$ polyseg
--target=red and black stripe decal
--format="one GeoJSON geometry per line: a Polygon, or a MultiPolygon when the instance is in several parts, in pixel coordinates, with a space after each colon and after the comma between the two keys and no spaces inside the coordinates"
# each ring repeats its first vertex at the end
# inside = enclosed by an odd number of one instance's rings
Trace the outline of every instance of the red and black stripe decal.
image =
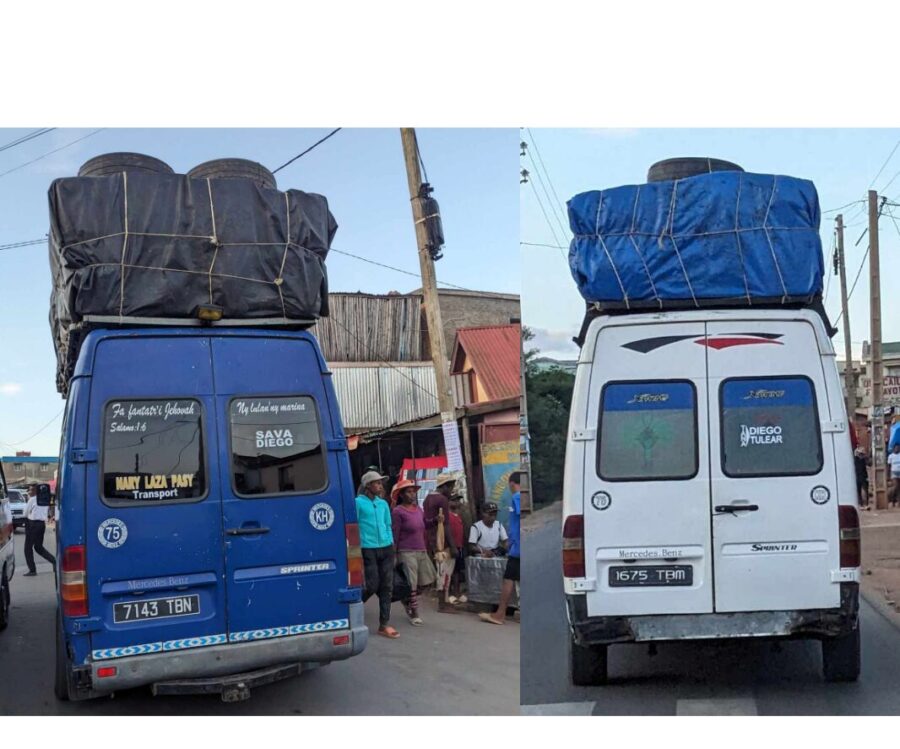
{"type": "Polygon", "coordinates": [[[640,353],[647,353],[668,345],[687,340],[691,340],[695,343],[717,350],[745,345],[769,344],[784,345],[778,339],[782,338],[784,334],[772,333],[740,333],[718,334],[711,336],[702,336],[698,338],[694,335],[661,336],[643,339],[623,344],[623,347],[640,353]]]}

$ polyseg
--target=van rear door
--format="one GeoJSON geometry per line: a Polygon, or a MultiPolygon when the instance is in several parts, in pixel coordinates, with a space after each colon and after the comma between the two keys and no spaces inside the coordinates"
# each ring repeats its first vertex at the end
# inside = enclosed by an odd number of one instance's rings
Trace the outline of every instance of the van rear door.
{"type": "Polygon", "coordinates": [[[312,340],[306,334],[262,336],[232,335],[213,338],[213,356],[221,439],[224,449],[220,465],[223,501],[229,639],[233,642],[349,627],[349,600],[358,600],[358,592],[348,592],[347,550],[343,497],[352,487],[343,486],[338,463],[339,449],[346,449],[346,441],[335,431],[337,404],[329,402],[324,381],[324,365],[312,340]]]}
{"type": "Polygon", "coordinates": [[[713,524],[716,612],[826,608],[840,605],[839,581],[833,578],[839,571],[839,521],[834,457],[831,437],[823,444],[821,424],[831,419],[822,364],[814,329],[807,321],[708,322],[706,344],[709,372],[713,524]]]}
{"type": "Polygon", "coordinates": [[[589,616],[711,612],[713,608],[710,545],[706,364],[704,347],[694,343],[706,335],[703,321],[637,325],[608,325],[600,329],[593,354],[585,430],[573,436],[588,444],[584,466],[584,541],[587,578],[595,578],[595,589],[586,593],[589,616]]]}
{"type": "Polygon", "coordinates": [[[85,541],[92,654],[95,660],[196,647],[226,642],[223,572],[221,496],[214,460],[217,449],[209,338],[195,336],[130,334],[105,338],[97,344],[90,382],[90,416],[87,423],[85,541]]]}

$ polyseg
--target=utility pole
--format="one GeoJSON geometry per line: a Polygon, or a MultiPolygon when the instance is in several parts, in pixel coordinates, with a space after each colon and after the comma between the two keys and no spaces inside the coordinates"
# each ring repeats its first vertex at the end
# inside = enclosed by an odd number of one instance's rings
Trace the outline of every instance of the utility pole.
{"type": "Polygon", "coordinates": [[[856,394],[856,378],[853,367],[851,339],[845,266],[844,245],[844,227],[842,214],[838,214],[836,218],[836,231],[837,235],[836,250],[836,258],[840,281],[843,329],[845,347],[845,363],[844,382],[846,390],[846,405],[848,421],[852,429],[855,422],[856,394]]]}
{"type": "Polygon", "coordinates": [[[870,289],[870,318],[872,405],[871,409],[873,461],[875,503],[876,509],[887,509],[886,476],[886,461],[884,431],[883,381],[880,281],[879,238],[878,226],[879,212],[877,191],[868,190],[869,267],[870,289]]]}
{"type": "MultiPolygon", "coordinates": [[[[447,355],[433,258],[428,246],[427,216],[422,215],[421,202],[417,200],[420,196],[422,182],[415,129],[411,128],[401,128],[401,136],[417,243],[428,334],[437,387],[438,403],[443,426],[452,421],[456,444],[445,444],[449,463],[451,449],[459,450],[459,439],[449,372],[449,361],[447,355]]],[[[444,426],[445,442],[448,442],[449,429],[444,426]]]]}

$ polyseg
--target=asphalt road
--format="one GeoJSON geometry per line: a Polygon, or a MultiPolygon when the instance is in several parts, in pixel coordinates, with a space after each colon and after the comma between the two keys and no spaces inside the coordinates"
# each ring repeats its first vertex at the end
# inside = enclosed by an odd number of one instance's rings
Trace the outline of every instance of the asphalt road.
{"type": "MultiPolygon", "coordinates": [[[[254,691],[249,701],[226,705],[216,697],[154,697],[144,688],[117,693],[115,697],[75,703],[58,703],[53,693],[55,599],[51,566],[38,557],[38,577],[24,578],[24,532],[16,533],[17,571],[11,583],[12,607],[10,624],[0,635],[0,714],[165,715],[345,715],[518,714],[519,697],[519,625],[510,619],[504,627],[489,626],[470,613],[437,614],[430,599],[422,615],[426,625],[417,629],[409,625],[399,605],[395,605],[394,622],[402,637],[393,641],[372,635],[363,654],[254,691]]],[[[377,598],[367,603],[366,618],[372,632],[377,628],[377,598]]],[[[49,531],[44,545],[51,550],[56,542],[49,531]]]]}
{"type": "Polygon", "coordinates": [[[659,644],[657,656],[649,656],[647,645],[622,645],[610,647],[610,681],[605,687],[573,687],[568,678],[568,633],[561,576],[560,519],[551,509],[541,525],[525,529],[522,594],[522,709],[525,714],[661,715],[694,714],[827,715],[900,715],[900,630],[865,602],[861,605],[862,675],[856,684],[826,684],[821,677],[820,643],[811,641],[785,641],[777,648],[770,642],[729,641],[718,643],[691,643],[659,644]]]}

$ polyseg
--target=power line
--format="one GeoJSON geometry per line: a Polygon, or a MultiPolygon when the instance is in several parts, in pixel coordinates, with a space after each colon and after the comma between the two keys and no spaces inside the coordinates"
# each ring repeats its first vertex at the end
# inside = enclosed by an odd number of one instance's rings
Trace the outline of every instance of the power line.
{"type": "Polygon", "coordinates": [[[47,234],[43,237],[38,239],[24,241],[2,245],[0,245],[0,251],[8,250],[39,244],[45,243],[48,238],[47,234]]]}
{"type": "Polygon", "coordinates": [[[889,162],[900,145],[900,140],[898,140],[891,151],[887,158],[875,176],[870,183],[869,188],[870,190],[875,182],[889,162]]]}
{"type": "Polygon", "coordinates": [[[57,414],[48,422],[36,432],[25,439],[15,442],[7,442],[0,440],[0,443],[7,445],[9,447],[15,447],[26,443],[43,432],[53,424],[61,415],[65,409],[64,405],[57,414]]]}
{"type": "Polygon", "coordinates": [[[26,162],[4,172],[0,173],[0,178],[13,172],[23,168],[57,152],[76,144],[104,130],[106,128],[100,128],[89,133],[58,148],[54,149],[26,162]]]}
{"type": "Polygon", "coordinates": [[[562,245],[558,245],[543,243],[536,243],[532,242],[520,241],[519,245],[551,248],[555,248],[563,250],[570,249],[567,247],[562,245]]]}
{"type": "Polygon", "coordinates": [[[559,216],[554,200],[552,199],[540,171],[538,164],[531,155],[529,150],[529,157],[534,167],[534,172],[537,177],[551,210],[551,212],[564,237],[566,236],[566,229],[562,221],[559,216]]]}
{"type": "Polygon", "coordinates": [[[857,204],[862,204],[866,202],[866,199],[859,199],[861,200],[852,201],[846,204],[833,209],[823,210],[822,213],[824,214],[836,212],[847,208],[857,204]]]}
{"type": "Polygon", "coordinates": [[[31,132],[0,147],[0,152],[4,151],[24,143],[48,133],[56,129],[57,128],[43,128],[31,132]]]}
{"type": "MultiPolygon", "coordinates": [[[[863,257],[847,297],[848,303],[852,296],[864,266],[869,254],[870,246],[867,247],[863,257]]],[[[843,316],[843,309],[834,322],[835,327],[843,316]]]]}
{"type": "MultiPolygon", "coordinates": [[[[330,248],[329,252],[334,252],[377,266],[395,271],[412,277],[421,278],[420,274],[383,263],[358,255],[345,251],[334,248],[330,248]]],[[[447,286],[466,291],[471,291],[471,290],[461,286],[444,281],[438,281],[438,283],[447,286]]]]}
{"type": "Polygon", "coordinates": [[[310,152],[343,129],[339,127],[335,129],[303,151],[280,166],[272,171],[272,175],[276,173],[310,152]]]}
{"type": "MultiPolygon", "coordinates": [[[[529,181],[532,187],[542,213],[549,228],[555,242],[561,247],[561,243],[557,235],[554,227],[550,220],[544,207],[539,194],[535,186],[534,181],[529,181]]],[[[565,261],[565,258],[560,251],[561,255],[565,261]]]]}
{"type": "Polygon", "coordinates": [[[567,229],[558,214],[558,206],[563,206],[563,215],[565,215],[565,210],[564,205],[559,198],[551,179],[535,139],[530,128],[525,128],[531,140],[531,145],[538,159],[537,163],[531,155],[531,149],[528,150],[528,154],[534,166],[545,192],[548,201],[553,209],[553,213],[562,230],[563,237],[567,234],[567,229]],[[541,177],[541,171],[542,169],[553,194],[552,200],[541,177]],[[538,162],[541,166],[538,170],[538,162]]]}

